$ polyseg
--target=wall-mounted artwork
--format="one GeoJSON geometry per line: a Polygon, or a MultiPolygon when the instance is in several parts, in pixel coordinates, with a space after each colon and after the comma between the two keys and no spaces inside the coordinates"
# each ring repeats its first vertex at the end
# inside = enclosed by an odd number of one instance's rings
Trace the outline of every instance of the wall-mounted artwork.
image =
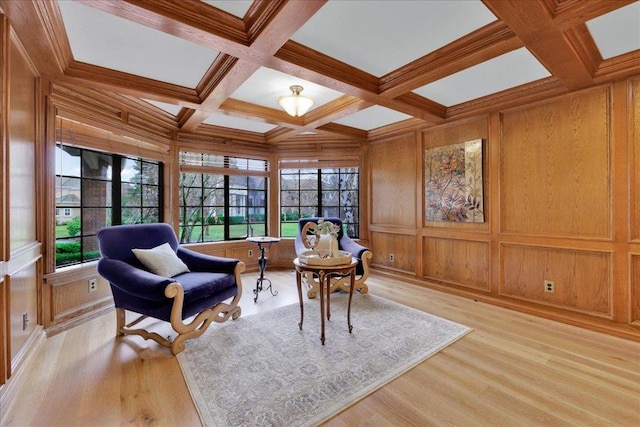
{"type": "Polygon", "coordinates": [[[483,189],[482,156],[482,139],[459,143],[425,150],[425,215],[426,221],[474,222],[484,222],[483,189]]]}

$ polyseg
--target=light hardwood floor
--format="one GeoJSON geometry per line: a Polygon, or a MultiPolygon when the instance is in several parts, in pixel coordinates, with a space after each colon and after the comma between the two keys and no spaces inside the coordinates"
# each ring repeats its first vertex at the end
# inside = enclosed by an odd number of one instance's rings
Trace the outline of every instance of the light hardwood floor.
{"type": "MultiPolygon", "coordinates": [[[[330,426],[640,426],[640,343],[634,342],[523,314],[374,275],[367,282],[372,293],[472,327],[474,331],[327,422],[330,426]]],[[[177,363],[168,350],[137,336],[114,340],[115,314],[111,312],[46,340],[43,349],[33,361],[10,406],[2,410],[1,426],[115,426],[120,425],[199,426],[200,422],[177,363]]],[[[274,297],[264,291],[254,305],[252,289],[255,285],[256,273],[244,274],[243,316],[297,302],[293,271],[270,271],[266,272],[279,294],[274,297]]]]}

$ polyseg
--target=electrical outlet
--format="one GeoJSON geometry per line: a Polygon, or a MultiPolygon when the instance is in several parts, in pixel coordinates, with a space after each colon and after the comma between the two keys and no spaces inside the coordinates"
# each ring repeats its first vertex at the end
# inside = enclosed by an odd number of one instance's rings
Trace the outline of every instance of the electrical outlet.
{"type": "Polygon", "coordinates": [[[253,256],[253,250],[249,249],[248,252],[248,257],[252,258],[253,256]]]}
{"type": "Polygon", "coordinates": [[[554,293],[555,291],[555,284],[553,281],[549,280],[544,280],[544,292],[549,293],[554,293]]]}
{"type": "Polygon", "coordinates": [[[390,253],[389,256],[389,260],[390,262],[394,262],[395,258],[395,255],[392,253],[390,253]]]}
{"type": "Polygon", "coordinates": [[[89,293],[93,292],[97,290],[97,279],[93,278],[88,280],[88,291],[89,293]]]}

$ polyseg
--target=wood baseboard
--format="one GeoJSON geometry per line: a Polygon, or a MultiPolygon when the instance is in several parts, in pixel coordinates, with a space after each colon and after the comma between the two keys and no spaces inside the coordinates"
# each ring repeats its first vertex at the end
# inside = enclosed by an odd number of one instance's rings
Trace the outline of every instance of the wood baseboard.
{"type": "Polygon", "coordinates": [[[70,317],[60,322],[58,322],[45,330],[47,337],[53,336],[62,332],[70,329],[80,324],[84,323],[93,319],[106,313],[113,312],[115,309],[112,300],[110,304],[101,306],[91,311],[85,312],[74,317],[70,317]]]}
{"type": "Polygon", "coordinates": [[[581,313],[523,301],[504,297],[496,297],[491,295],[458,288],[420,279],[406,274],[400,274],[392,270],[375,268],[376,274],[392,278],[450,294],[463,297],[504,308],[510,309],[539,317],[564,323],[638,342],[640,342],[640,325],[637,321],[632,324],[625,324],[581,313]]]}

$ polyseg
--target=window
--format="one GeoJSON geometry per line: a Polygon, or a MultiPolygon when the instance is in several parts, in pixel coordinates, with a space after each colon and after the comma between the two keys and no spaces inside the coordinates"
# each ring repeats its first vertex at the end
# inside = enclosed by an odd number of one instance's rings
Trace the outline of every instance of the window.
{"type": "Polygon", "coordinates": [[[349,237],[357,238],[359,231],[359,183],[358,168],[326,168],[322,169],[280,169],[281,237],[294,237],[298,234],[297,223],[299,218],[313,216],[341,218],[345,227],[345,232],[349,237]]]}
{"type": "Polygon", "coordinates": [[[186,152],[180,152],[180,234],[179,238],[181,243],[207,242],[242,239],[251,236],[267,236],[267,187],[268,161],[209,154],[186,152]]]}
{"type": "Polygon", "coordinates": [[[111,225],[153,222],[160,222],[162,218],[162,185],[162,165],[155,161],[56,144],[56,165],[55,192],[56,214],[61,208],[64,220],[58,220],[56,227],[56,266],[59,267],[87,262],[99,258],[99,249],[95,235],[100,228],[111,225]]]}

